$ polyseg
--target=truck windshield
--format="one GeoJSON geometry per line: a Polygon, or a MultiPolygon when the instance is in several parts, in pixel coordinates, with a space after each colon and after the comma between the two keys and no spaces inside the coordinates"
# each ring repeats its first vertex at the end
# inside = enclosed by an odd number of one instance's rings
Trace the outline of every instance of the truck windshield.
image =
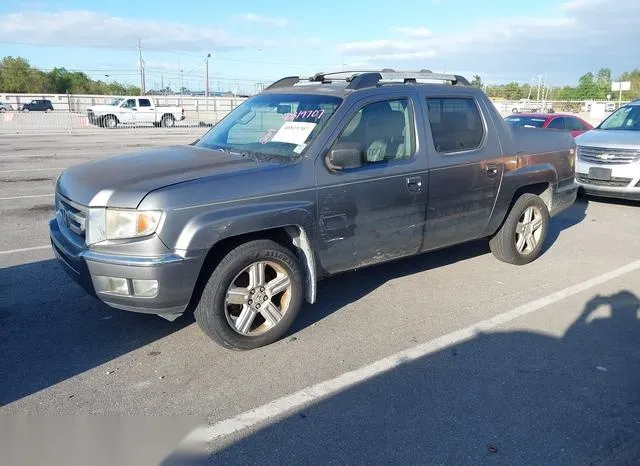
{"type": "Polygon", "coordinates": [[[629,106],[621,107],[602,122],[597,128],[603,130],[617,130],[640,131],[640,105],[631,105],[629,106]]]}
{"type": "Polygon", "coordinates": [[[343,99],[335,97],[320,95],[290,94],[261,94],[247,100],[231,112],[219,123],[203,136],[197,145],[209,148],[235,152],[289,158],[295,158],[301,155],[324,127],[343,99]]]}
{"type": "Polygon", "coordinates": [[[110,105],[115,106],[119,105],[124,99],[122,98],[115,98],[111,101],[110,105]]]}

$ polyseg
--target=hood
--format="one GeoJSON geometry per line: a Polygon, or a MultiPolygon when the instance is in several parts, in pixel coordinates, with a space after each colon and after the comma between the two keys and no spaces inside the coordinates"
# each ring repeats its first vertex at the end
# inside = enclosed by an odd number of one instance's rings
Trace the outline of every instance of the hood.
{"type": "Polygon", "coordinates": [[[622,130],[602,130],[594,129],[582,134],[576,138],[576,144],[583,146],[598,147],[616,149],[635,149],[640,150],[640,131],[622,130]]]}
{"type": "Polygon", "coordinates": [[[194,146],[174,146],[117,156],[86,163],[66,169],[59,177],[56,186],[56,191],[73,201],[86,206],[105,207],[136,208],[145,196],[152,191],[175,184],[212,176],[233,173],[257,168],[258,164],[254,159],[194,146]]]}

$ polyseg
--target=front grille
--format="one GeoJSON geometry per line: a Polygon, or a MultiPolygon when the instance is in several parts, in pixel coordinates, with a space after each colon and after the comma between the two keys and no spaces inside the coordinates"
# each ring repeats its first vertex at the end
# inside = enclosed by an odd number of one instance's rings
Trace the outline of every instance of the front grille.
{"type": "Polygon", "coordinates": [[[605,165],[624,164],[634,163],[635,162],[640,161],[640,149],[611,149],[596,147],[590,147],[578,146],[578,158],[586,162],[605,165]]]}
{"type": "Polygon", "coordinates": [[[56,197],[56,209],[59,216],[58,219],[60,223],[72,233],[83,238],[85,237],[87,212],[85,207],[79,205],[58,194],[56,197]]]}
{"type": "Polygon", "coordinates": [[[609,180],[600,180],[589,178],[588,176],[582,175],[576,175],[576,180],[582,183],[587,184],[598,186],[619,187],[626,187],[632,182],[632,178],[613,177],[609,180]]]}

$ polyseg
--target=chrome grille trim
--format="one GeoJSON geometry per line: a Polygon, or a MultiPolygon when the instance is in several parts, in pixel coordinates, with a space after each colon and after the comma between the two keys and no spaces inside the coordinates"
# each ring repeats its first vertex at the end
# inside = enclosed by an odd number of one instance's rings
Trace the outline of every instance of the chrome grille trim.
{"type": "Polygon", "coordinates": [[[578,146],[578,158],[583,161],[590,163],[604,165],[611,165],[628,164],[640,161],[640,150],[636,149],[624,149],[580,146],[578,146]]]}
{"type": "Polygon", "coordinates": [[[85,237],[87,216],[88,210],[87,208],[70,200],[58,193],[56,193],[56,207],[58,222],[61,226],[67,229],[74,234],[80,237],[85,237]]]}

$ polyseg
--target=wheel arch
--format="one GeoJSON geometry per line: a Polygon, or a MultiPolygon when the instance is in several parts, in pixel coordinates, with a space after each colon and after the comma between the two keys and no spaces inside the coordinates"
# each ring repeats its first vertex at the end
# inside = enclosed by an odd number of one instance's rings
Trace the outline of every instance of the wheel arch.
{"type": "Polygon", "coordinates": [[[541,198],[550,212],[552,209],[553,195],[557,182],[557,173],[554,166],[550,164],[540,164],[542,165],[529,166],[514,170],[505,174],[493,214],[487,229],[488,236],[495,234],[502,226],[513,206],[519,197],[525,193],[535,194],[541,198]]]}
{"type": "Polygon", "coordinates": [[[198,276],[189,308],[193,309],[199,300],[202,291],[208,279],[215,268],[228,253],[240,245],[250,241],[262,239],[269,239],[292,251],[297,256],[304,271],[305,300],[311,304],[315,303],[317,291],[317,279],[316,261],[309,236],[305,228],[300,225],[285,225],[226,237],[218,241],[207,251],[206,256],[198,276]]]}

